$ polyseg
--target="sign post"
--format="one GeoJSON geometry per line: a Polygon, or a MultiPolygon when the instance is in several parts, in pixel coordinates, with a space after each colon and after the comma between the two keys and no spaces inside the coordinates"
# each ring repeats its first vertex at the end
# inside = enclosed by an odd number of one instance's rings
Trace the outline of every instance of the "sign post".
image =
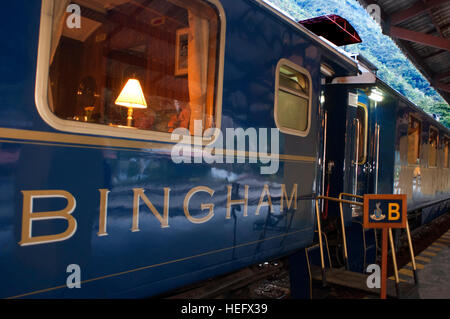
{"type": "Polygon", "coordinates": [[[381,290],[380,295],[381,299],[386,299],[387,283],[387,254],[388,246],[387,242],[388,232],[390,228],[406,228],[407,222],[407,195],[395,195],[389,194],[385,195],[381,194],[366,194],[364,197],[364,228],[371,228],[382,229],[382,241],[381,290]]]}

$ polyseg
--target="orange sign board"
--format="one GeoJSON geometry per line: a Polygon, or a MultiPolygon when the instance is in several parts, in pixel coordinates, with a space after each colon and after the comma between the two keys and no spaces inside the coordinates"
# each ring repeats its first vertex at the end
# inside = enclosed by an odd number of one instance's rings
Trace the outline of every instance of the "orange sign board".
{"type": "Polygon", "coordinates": [[[364,228],[406,228],[407,216],[407,195],[377,194],[366,194],[364,197],[364,228]]]}

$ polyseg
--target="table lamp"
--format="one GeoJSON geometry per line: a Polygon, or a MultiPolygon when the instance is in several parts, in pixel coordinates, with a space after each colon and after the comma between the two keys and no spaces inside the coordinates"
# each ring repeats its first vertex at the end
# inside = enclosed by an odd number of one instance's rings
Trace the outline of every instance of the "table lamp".
{"type": "Polygon", "coordinates": [[[127,126],[132,126],[133,116],[133,109],[136,108],[144,109],[147,108],[147,105],[139,80],[135,79],[129,79],[116,100],[115,104],[120,106],[127,107],[128,109],[127,126]]]}

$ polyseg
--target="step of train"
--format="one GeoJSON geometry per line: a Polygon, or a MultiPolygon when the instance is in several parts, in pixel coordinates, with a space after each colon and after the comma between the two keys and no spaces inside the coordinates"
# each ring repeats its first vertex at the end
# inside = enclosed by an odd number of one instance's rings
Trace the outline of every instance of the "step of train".
{"type": "MultiPolygon", "coordinates": [[[[368,275],[360,273],[349,271],[343,269],[327,268],[325,272],[326,283],[330,285],[335,285],[359,290],[379,295],[381,290],[378,288],[369,288],[367,284],[368,275]]],[[[387,283],[387,296],[393,298],[400,298],[407,295],[410,296],[414,292],[415,284],[400,282],[398,292],[394,281],[388,280],[387,283]]],[[[313,281],[318,281],[323,282],[322,271],[320,266],[311,265],[311,277],[313,281]]]]}

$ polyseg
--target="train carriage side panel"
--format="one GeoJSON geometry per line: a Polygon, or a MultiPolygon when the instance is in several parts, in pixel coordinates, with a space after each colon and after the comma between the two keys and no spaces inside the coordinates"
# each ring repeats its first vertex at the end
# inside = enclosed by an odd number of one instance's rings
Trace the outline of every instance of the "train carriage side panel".
{"type": "Polygon", "coordinates": [[[415,216],[419,218],[418,224],[424,224],[435,218],[439,212],[442,204],[446,205],[450,198],[450,187],[449,183],[450,173],[444,162],[444,148],[439,143],[439,139],[445,139],[448,133],[448,129],[444,127],[424,112],[401,100],[399,104],[397,119],[397,131],[395,155],[394,188],[394,193],[404,193],[408,195],[408,211],[411,217],[415,216]],[[429,136],[432,131],[437,132],[434,137],[429,136]]]}

